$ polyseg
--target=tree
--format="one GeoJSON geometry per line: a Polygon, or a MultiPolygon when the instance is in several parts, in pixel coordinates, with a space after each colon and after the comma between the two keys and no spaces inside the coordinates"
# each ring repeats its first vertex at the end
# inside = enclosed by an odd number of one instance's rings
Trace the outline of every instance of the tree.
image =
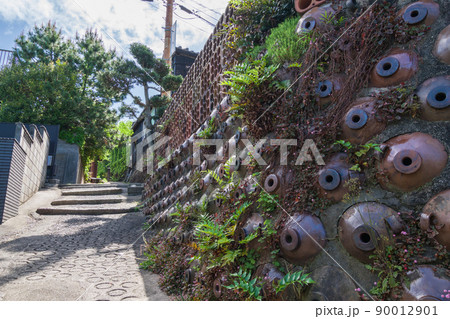
{"type": "Polygon", "coordinates": [[[16,41],[16,46],[14,54],[17,62],[9,68],[0,71],[0,121],[51,124],[61,124],[61,130],[60,137],[68,141],[77,143],[81,148],[82,159],[86,164],[89,159],[101,157],[113,141],[115,125],[119,117],[111,107],[113,102],[123,99],[123,94],[111,89],[103,80],[103,74],[112,72],[118,60],[115,52],[105,49],[102,40],[95,31],[89,30],[82,36],[77,35],[73,41],[65,40],[61,33],[50,21],[47,25],[35,26],[26,36],[22,34],[16,41]]]}
{"type": "Polygon", "coordinates": [[[171,102],[168,96],[158,94],[151,96],[151,92],[170,91],[178,89],[183,79],[181,76],[175,76],[170,73],[170,69],[163,59],[156,58],[152,50],[144,44],[134,43],[130,47],[130,52],[135,61],[125,59],[117,60],[112,72],[104,73],[104,82],[108,84],[110,89],[118,94],[128,95],[133,98],[134,105],[129,105],[123,104],[121,110],[122,113],[135,118],[139,117],[139,107],[144,108],[148,111],[154,108],[164,108],[171,102]],[[144,100],[132,93],[132,89],[137,86],[142,86],[144,89],[144,100]]]}

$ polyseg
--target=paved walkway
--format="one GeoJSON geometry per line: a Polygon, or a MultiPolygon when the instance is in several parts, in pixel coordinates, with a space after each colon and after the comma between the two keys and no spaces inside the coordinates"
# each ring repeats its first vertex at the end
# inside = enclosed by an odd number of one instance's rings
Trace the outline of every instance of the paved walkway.
{"type": "Polygon", "coordinates": [[[145,220],[141,213],[134,213],[94,216],[65,215],[61,216],[41,216],[32,213],[27,215],[24,223],[24,215],[16,218],[21,218],[20,229],[14,228],[14,218],[0,226],[0,300],[168,300],[167,296],[159,290],[157,283],[158,276],[139,269],[142,226],[145,220]],[[3,225],[7,231],[2,233],[3,225]]]}

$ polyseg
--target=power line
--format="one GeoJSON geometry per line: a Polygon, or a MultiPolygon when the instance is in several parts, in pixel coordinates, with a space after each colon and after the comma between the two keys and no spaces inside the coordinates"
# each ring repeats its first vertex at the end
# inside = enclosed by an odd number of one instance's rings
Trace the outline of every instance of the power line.
{"type": "Polygon", "coordinates": [[[191,20],[198,19],[195,17],[191,18],[185,17],[183,17],[179,15],[175,12],[174,13],[175,15],[180,18],[184,20],[191,20]]]}
{"type": "Polygon", "coordinates": [[[186,18],[181,17],[174,12],[174,14],[183,20],[183,22],[184,22],[201,31],[207,34],[209,34],[211,33],[207,31],[198,27],[195,25],[189,22],[188,22],[186,18]]]}
{"type": "MultiPolygon", "coordinates": [[[[194,11],[201,13],[202,13],[212,19],[216,22],[217,22],[220,17],[219,18],[215,17],[212,16],[203,11],[198,9],[199,8],[195,8],[196,10],[194,11]]],[[[183,0],[181,1],[186,4],[187,4],[187,2],[183,0]]]]}
{"type": "Polygon", "coordinates": [[[219,16],[223,16],[221,15],[223,14],[215,10],[209,8],[205,6],[201,3],[198,2],[194,0],[189,0],[204,8],[210,11],[219,15],[219,16]]]}
{"type": "Polygon", "coordinates": [[[212,26],[215,27],[215,25],[211,22],[202,17],[197,13],[193,11],[182,5],[178,4],[178,5],[180,8],[182,10],[190,14],[194,15],[202,20],[206,22],[212,26]]]}

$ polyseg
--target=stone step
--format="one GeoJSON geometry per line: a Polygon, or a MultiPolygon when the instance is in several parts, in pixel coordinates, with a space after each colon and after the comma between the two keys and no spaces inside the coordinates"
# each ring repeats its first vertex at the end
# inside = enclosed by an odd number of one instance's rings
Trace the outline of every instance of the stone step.
{"type": "Polygon", "coordinates": [[[123,188],[115,187],[110,187],[108,188],[98,188],[78,189],[74,189],[66,190],[62,191],[62,196],[95,196],[104,195],[121,194],[127,189],[123,188]]]}
{"type": "Polygon", "coordinates": [[[61,184],[58,186],[62,189],[81,189],[100,188],[121,187],[125,188],[129,186],[129,184],[116,182],[118,183],[93,184],[95,183],[79,184],[61,184]]]}
{"type": "Polygon", "coordinates": [[[109,204],[125,202],[128,198],[126,196],[118,195],[107,195],[105,196],[64,196],[56,200],[51,203],[52,206],[69,205],[80,205],[87,204],[91,205],[98,204],[109,204]]]}
{"type": "Polygon", "coordinates": [[[99,215],[118,214],[122,214],[126,213],[135,212],[138,206],[137,201],[132,203],[109,204],[95,205],[75,205],[77,206],[66,205],[47,207],[40,208],[35,212],[41,215],[99,215]]]}

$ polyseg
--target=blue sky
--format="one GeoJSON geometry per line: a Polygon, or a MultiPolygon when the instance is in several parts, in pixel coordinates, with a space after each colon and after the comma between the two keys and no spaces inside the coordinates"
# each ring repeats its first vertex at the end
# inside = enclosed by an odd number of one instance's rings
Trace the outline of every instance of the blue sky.
{"type": "MultiPolygon", "coordinates": [[[[0,49],[11,49],[14,45],[14,39],[23,32],[27,32],[36,24],[46,23],[50,20],[62,29],[63,34],[68,37],[72,37],[77,33],[83,33],[88,28],[94,28],[100,31],[106,44],[112,47],[116,47],[119,52],[123,49],[127,50],[130,43],[135,42],[141,42],[150,46],[157,55],[162,55],[163,45],[163,32],[165,9],[163,0],[156,0],[152,3],[144,2],[139,0],[5,0],[0,0],[0,49]],[[113,36],[113,40],[108,35],[113,36]]],[[[178,22],[177,45],[190,48],[196,51],[200,50],[213,29],[209,24],[181,10],[180,5],[187,7],[215,24],[220,17],[219,13],[223,13],[229,0],[211,0],[205,3],[201,0],[176,0],[174,20],[178,22]]]]}
{"type": "MultiPolygon", "coordinates": [[[[154,51],[157,56],[161,57],[163,49],[163,32],[165,12],[164,0],[155,0],[151,3],[138,0],[0,0],[0,49],[11,50],[14,46],[14,41],[22,32],[26,33],[36,25],[46,24],[50,20],[55,23],[61,29],[64,36],[68,38],[74,37],[76,33],[84,33],[86,29],[91,28],[97,29],[101,35],[107,47],[115,48],[118,53],[127,57],[129,45],[134,42],[139,42],[147,45],[154,51]]],[[[228,0],[210,0],[206,2],[199,0],[175,0],[174,21],[177,21],[177,45],[199,52],[214,28],[204,21],[183,11],[180,6],[181,5],[195,12],[207,20],[215,24],[225,10],[228,0]]]]}

